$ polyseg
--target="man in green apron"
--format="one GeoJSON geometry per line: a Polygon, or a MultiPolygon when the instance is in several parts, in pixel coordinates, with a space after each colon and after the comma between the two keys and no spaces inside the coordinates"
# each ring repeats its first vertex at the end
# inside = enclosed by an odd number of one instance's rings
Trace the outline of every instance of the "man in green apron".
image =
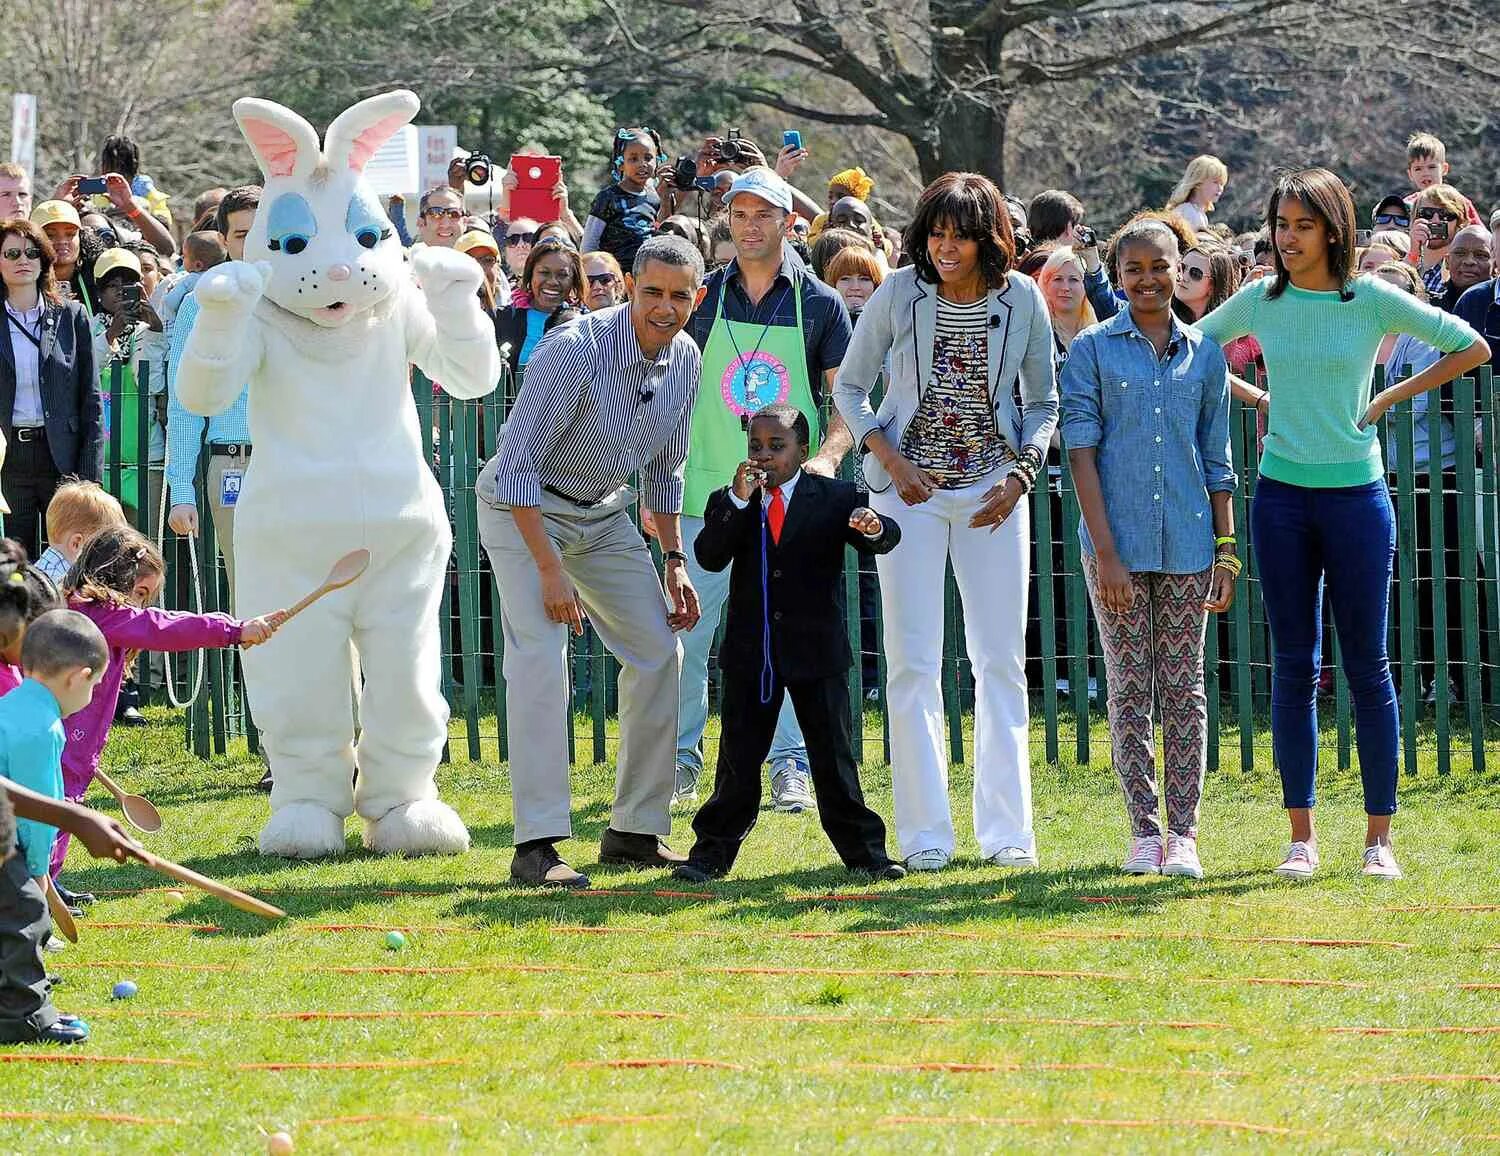
{"type": "MultiPolygon", "coordinates": [[[[806,464],[807,471],[832,477],[853,441],[836,411],[819,445],[820,415],[853,330],[840,295],[819,281],[784,242],[794,206],[790,187],[770,168],[752,167],[736,178],[724,198],[737,257],[708,279],[706,296],[687,327],[702,351],[702,378],[693,411],[681,528],[689,575],[699,594],[702,617],[695,627],[681,635],[684,654],[680,684],[676,802],[691,805],[703,764],[701,742],[708,711],[707,661],[729,585],[729,572],[709,573],[698,566],[692,544],[701,528],[708,495],[728,482],[745,456],[747,418],[768,403],[792,403],[809,416],[815,454],[806,464]]],[[[788,699],[781,712],[771,750],[773,803],[779,811],[798,812],[813,808],[805,744],[788,699]]]]}

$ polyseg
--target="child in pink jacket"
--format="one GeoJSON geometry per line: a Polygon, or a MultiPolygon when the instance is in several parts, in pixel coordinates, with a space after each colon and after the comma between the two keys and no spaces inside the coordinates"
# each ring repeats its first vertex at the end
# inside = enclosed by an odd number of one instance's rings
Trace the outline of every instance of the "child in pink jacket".
{"type": "MultiPolygon", "coordinates": [[[[160,552],[136,530],[122,526],[102,530],[86,543],[63,591],[70,608],[85,614],[100,628],[110,646],[110,663],[88,706],[66,720],[67,740],[62,762],[65,797],[78,801],[94,778],[113,721],[120,687],[131,664],[141,651],[177,652],[213,647],[251,646],[267,641],[279,624],[275,616],[242,622],[225,614],[196,614],[151,608],[164,580],[165,564],[160,552]]],[[[52,855],[51,874],[56,879],[66,854],[69,836],[61,831],[52,855]]]]}

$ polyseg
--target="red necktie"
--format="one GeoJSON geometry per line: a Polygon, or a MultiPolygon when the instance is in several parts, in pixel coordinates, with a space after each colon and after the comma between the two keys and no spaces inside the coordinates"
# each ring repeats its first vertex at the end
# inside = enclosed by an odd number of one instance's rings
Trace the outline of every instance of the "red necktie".
{"type": "Polygon", "coordinates": [[[785,502],[782,491],[778,485],[770,488],[770,502],[767,508],[767,521],[773,542],[779,545],[779,540],[785,517],[785,502]]]}

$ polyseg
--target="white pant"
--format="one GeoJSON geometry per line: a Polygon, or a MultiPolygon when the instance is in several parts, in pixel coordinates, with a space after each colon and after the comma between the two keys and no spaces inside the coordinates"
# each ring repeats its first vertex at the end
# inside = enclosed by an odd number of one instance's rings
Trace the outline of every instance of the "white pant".
{"type": "Polygon", "coordinates": [[[987,857],[1009,846],[1035,853],[1030,784],[1025,645],[1029,563],[1029,507],[1023,498],[999,529],[972,529],[967,525],[987,490],[1004,472],[962,489],[937,491],[925,504],[905,506],[894,487],[871,497],[873,509],[901,524],[902,540],[892,552],[876,557],[881,589],[896,829],[902,857],[935,848],[951,855],[956,844],[947,792],[948,760],[941,686],[946,561],[951,558],[963,606],[965,636],[976,684],[973,820],[981,855],[987,857]]]}

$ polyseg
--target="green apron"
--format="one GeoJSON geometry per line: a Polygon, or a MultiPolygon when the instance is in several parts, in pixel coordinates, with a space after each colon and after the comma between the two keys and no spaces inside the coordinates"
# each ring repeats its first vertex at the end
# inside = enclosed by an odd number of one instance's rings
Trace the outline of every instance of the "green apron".
{"type": "Polygon", "coordinates": [[[814,453],[818,447],[819,412],[810,387],[805,347],[801,295],[795,282],[779,291],[794,295],[796,327],[728,321],[723,315],[725,277],[720,286],[714,322],[702,355],[702,377],[692,416],[690,446],[686,462],[683,514],[701,518],[713,491],[729,483],[739,463],[747,459],[747,419],[764,406],[775,403],[794,404],[808,419],[814,453]]]}

